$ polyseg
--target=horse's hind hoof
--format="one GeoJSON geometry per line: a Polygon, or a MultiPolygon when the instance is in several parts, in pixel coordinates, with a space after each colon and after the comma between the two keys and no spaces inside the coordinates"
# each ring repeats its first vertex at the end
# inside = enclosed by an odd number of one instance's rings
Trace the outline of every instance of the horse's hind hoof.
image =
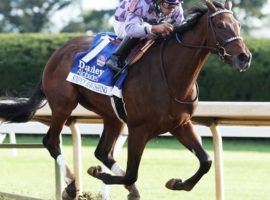
{"type": "Polygon", "coordinates": [[[177,189],[176,186],[177,185],[182,184],[183,183],[181,179],[170,179],[166,184],[166,188],[170,189],[171,190],[179,190],[181,189],[177,189]]]}
{"type": "Polygon", "coordinates": [[[184,181],[184,182],[180,179],[172,179],[170,180],[166,183],[166,187],[169,189],[174,190],[178,190],[191,191],[194,186],[194,184],[193,184],[188,181],[184,181]]]}
{"type": "Polygon", "coordinates": [[[90,167],[87,171],[88,174],[94,177],[98,176],[97,175],[97,173],[101,173],[102,171],[102,167],[100,166],[96,166],[94,167],[90,167]]]}
{"type": "Polygon", "coordinates": [[[76,198],[77,192],[76,188],[75,181],[72,181],[64,190],[62,193],[62,199],[65,200],[75,200],[76,198]]]}

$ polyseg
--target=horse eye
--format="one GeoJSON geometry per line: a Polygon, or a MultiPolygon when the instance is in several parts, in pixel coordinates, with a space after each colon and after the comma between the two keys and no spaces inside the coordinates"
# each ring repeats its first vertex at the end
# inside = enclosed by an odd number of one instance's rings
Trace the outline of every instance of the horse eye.
{"type": "Polygon", "coordinates": [[[216,23],[218,24],[216,25],[218,29],[224,29],[225,28],[225,24],[222,22],[218,22],[220,23],[216,23]]]}

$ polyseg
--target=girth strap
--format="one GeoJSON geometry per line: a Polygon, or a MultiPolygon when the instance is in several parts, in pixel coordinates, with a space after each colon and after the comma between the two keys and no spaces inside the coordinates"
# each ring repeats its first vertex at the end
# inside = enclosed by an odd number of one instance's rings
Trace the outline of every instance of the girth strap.
{"type": "Polygon", "coordinates": [[[119,120],[123,121],[123,122],[127,123],[127,115],[124,102],[123,103],[123,99],[116,96],[112,96],[111,99],[111,103],[115,113],[119,120]]]}

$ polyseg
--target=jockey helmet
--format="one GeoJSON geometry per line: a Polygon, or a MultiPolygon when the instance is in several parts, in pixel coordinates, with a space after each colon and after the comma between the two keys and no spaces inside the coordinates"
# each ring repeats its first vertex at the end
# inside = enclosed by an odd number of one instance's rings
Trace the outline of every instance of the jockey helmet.
{"type": "Polygon", "coordinates": [[[160,6],[164,7],[166,9],[171,9],[169,10],[176,8],[179,4],[183,2],[183,0],[154,0],[153,3],[154,1],[155,12],[161,17],[165,17],[163,16],[164,14],[162,11],[160,6]]]}
{"type": "Polygon", "coordinates": [[[180,1],[178,0],[163,0],[162,3],[167,3],[169,5],[179,5],[180,1]]]}

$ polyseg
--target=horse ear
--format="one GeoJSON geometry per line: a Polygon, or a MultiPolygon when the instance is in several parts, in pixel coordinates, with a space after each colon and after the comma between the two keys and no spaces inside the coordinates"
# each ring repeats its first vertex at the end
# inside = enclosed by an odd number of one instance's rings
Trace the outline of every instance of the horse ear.
{"type": "Polygon", "coordinates": [[[211,3],[213,2],[209,0],[205,0],[206,6],[207,4],[208,10],[212,13],[213,13],[217,11],[217,9],[213,3],[211,3]]]}
{"type": "Polygon", "coordinates": [[[225,8],[229,10],[232,10],[232,7],[233,5],[231,0],[226,0],[225,4],[225,8]]]}

